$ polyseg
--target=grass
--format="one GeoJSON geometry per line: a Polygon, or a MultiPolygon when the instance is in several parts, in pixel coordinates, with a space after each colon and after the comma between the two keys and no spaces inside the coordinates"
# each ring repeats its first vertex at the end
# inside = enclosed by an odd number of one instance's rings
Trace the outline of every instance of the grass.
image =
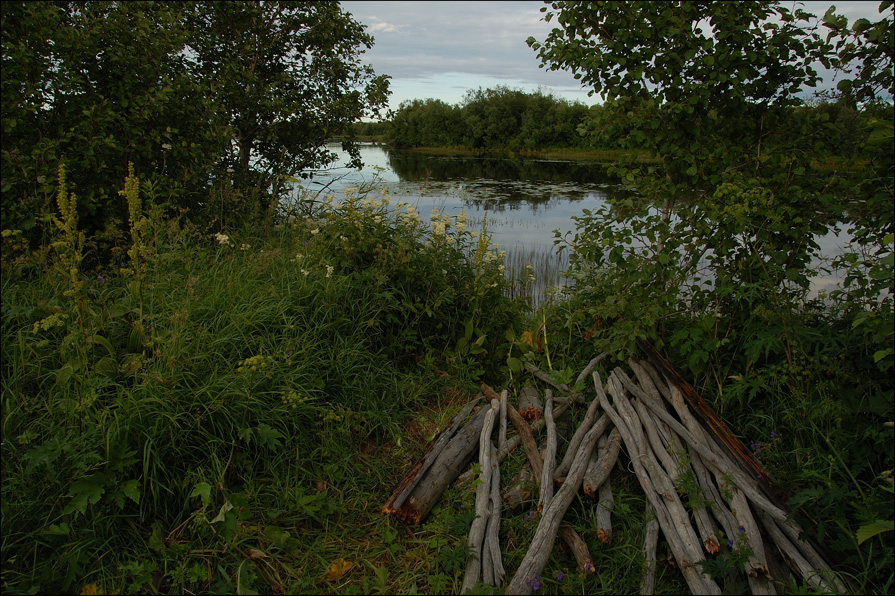
{"type": "MultiPolygon", "coordinates": [[[[119,252],[143,255],[146,265],[86,269],[72,235],[54,249],[31,252],[11,235],[4,235],[2,294],[2,587],[4,593],[457,593],[465,566],[465,545],[474,495],[469,486],[452,486],[423,525],[409,528],[378,512],[392,490],[433,437],[472,396],[481,380],[516,391],[527,378],[507,377],[508,328],[518,337],[546,322],[555,367],[575,370],[593,355],[573,300],[552,301],[535,317],[503,270],[522,271],[535,255],[499,255],[489,246],[486,221],[474,235],[457,218],[442,218],[430,229],[406,206],[387,208],[388,196],[348,194],[305,212],[284,215],[273,230],[248,228],[201,235],[136,208],[131,219],[142,227],[119,252]]],[[[776,471],[799,470],[788,478],[794,497],[826,524],[827,536],[844,552],[863,592],[891,588],[891,532],[853,545],[857,516],[842,519],[843,502],[859,502],[861,515],[886,512],[872,452],[892,438],[886,427],[867,426],[844,466],[835,461],[851,429],[865,419],[843,409],[831,384],[825,401],[808,408],[763,407],[762,396],[746,396],[752,416],[744,416],[727,400],[731,425],[766,443],[765,454],[776,471]],[[860,457],[869,463],[849,481],[845,468],[860,457]]],[[[643,496],[622,460],[612,477],[616,494],[613,543],[604,545],[596,539],[595,502],[579,496],[567,518],[589,544],[597,570],[592,574],[577,571],[570,554],[556,547],[541,577],[543,593],[636,593],[642,572],[643,496]]],[[[536,528],[523,509],[506,512],[502,531],[508,571],[519,563],[536,528]]],[[[685,587],[679,572],[663,559],[659,567],[658,593],[681,593],[685,587]]],[[[502,463],[502,476],[509,479],[523,464],[521,450],[502,463]]],[[[533,273],[546,280],[561,264],[545,261],[533,273]]]]}

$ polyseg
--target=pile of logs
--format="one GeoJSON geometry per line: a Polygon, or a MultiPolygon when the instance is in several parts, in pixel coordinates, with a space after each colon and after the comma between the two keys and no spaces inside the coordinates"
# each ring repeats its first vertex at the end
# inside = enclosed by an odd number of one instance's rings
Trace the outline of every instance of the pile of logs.
{"type": "Polygon", "coordinates": [[[721,588],[699,563],[734,548],[749,554],[744,573],[752,594],[775,594],[793,574],[819,591],[843,593],[847,587],[832,573],[819,547],[803,537],[760,464],[705,403],[647,343],[642,343],[648,359],[628,362],[632,376],[618,366],[604,379],[594,370],[605,354],[593,358],[572,387],[591,381],[595,395],[588,404],[582,392],[557,382],[529,363],[528,371],[548,385],[542,405],[539,393],[530,387],[521,392],[518,409],[508,403],[508,390],[498,395],[487,385],[429,445],[426,452],[392,494],[382,511],[409,524],[420,524],[452,482],[473,480],[472,459],[478,454],[475,517],[467,539],[471,551],[461,591],[465,592],[480,582],[506,588],[506,594],[531,594],[558,537],[567,544],[581,570],[593,574],[595,567],[585,541],[563,519],[578,490],[597,499],[598,539],[607,544],[611,539],[612,492],[610,478],[623,445],[632,469],[647,499],[644,550],[648,568],[641,584],[641,593],[652,593],[655,584],[656,550],[660,530],[692,594],[721,594],[721,588]],[[539,526],[519,566],[506,578],[499,538],[501,511],[535,501],[539,526]],[[588,406],[562,457],[558,452],[559,420],[575,402],[588,406]],[[501,490],[500,461],[522,443],[528,465],[501,490]],[[534,434],[546,429],[546,445],[540,450],[534,434]],[[508,437],[508,420],[517,432],[508,437]],[[488,402],[475,410],[484,397],[488,402]]]}

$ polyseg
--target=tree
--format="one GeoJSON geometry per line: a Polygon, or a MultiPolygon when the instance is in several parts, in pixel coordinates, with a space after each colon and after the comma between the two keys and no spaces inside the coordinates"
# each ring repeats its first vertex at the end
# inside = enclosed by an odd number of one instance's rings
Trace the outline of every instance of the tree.
{"type": "Polygon", "coordinates": [[[117,195],[131,161],[142,179],[155,182],[160,201],[174,197],[183,205],[192,206],[203,195],[211,169],[221,151],[226,132],[217,126],[212,105],[199,95],[181,54],[188,33],[183,26],[183,5],[170,3],[70,2],[7,2],[2,4],[2,213],[4,226],[33,227],[37,218],[52,211],[57,165],[66,161],[70,188],[77,194],[82,224],[89,233],[100,229],[110,220],[123,219],[126,209],[117,195]]]}
{"type": "MultiPolygon", "coordinates": [[[[552,2],[545,18],[558,23],[544,42],[528,39],[546,67],[571,70],[580,81],[607,100],[589,130],[597,137],[619,139],[629,147],[646,148],[662,160],[662,168],[642,168],[623,162],[614,169],[625,182],[637,188],[643,199],[583,218],[576,245],[586,249],[583,261],[614,265],[618,281],[629,295],[634,287],[641,293],[621,307],[614,299],[602,315],[624,314],[644,325],[636,332],[656,334],[653,325],[673,311],[714,312],[725,329],[747,329],[758,313],[776,313],[780,354],[792,362],[792,338],[784,319],[810,289],[811,263],[818,247],[815,238],[841,219],[850,187],[838,173],[819,170],[816,158],[829,133],[827,119],[821,113],[797,114],[805,89],[815,86],[820,78],[813,65],[842,66],[831,41],[824,38],[819,19],[801,9],[789,10],[777,2],[684,2],[552,2]],[[644,247],[637,247],[628,219],[640,213],[644,247]],[[707,261],[715,284],[708,288],[694,277],[707,261]],[[648,316],[633,310],[647,305],[648,316]]],[[[874,56],[886,54],[877,45],[874,56]]],[[[695,341],[693,349],[706,353],[695,341]]]]}
{"type": "Polygon", "coordinates": [[[261,197],[270,198],[269,189],[281,187],[283,181],[300,173],[332,162],[336,156],[325,149],[325,141],[337,135],[348,135],[343,147],[359,166],[359,153],[351,138],[351,123],[365,116],[376,116],[387,105],[388,76],[375,74],[370,66],[360,64],[363,49],[372,47],[373,38],[335,2],[241,2],[195,2],[186,21],[192,34],[186,48],[203,89],[209,89],[220,105],[231,131],[232,140],[223,157],[223,164],[233,169],[237,185],[261,197]]]}
{"type": "Polygon", "coordinates": [[[207,221],[220,214],[220,204],[210,205],[208,193],[228,182],[240,198],[227,208],[262,213],[290,177],[335,159],[323,146],[327,138],[347,133],[346,148],[359,160],[349,124],[384,107],[388,92],[387,76],[377,76],[359,58],[374,40],[337,3],[233,2],[136,2],[82,1],[74,2],[6,2],[2,4],[2,213],[4,226],[33,228],[41,216],[53,211],[55,170],[60,162],[66,162],[70,189],[76,193],[83,227],[89,234],[121,223],[127,213],[118,193],[131,161],[140,180],[150,184],[147,199],[190,210],[190,217],[207,221]]]}

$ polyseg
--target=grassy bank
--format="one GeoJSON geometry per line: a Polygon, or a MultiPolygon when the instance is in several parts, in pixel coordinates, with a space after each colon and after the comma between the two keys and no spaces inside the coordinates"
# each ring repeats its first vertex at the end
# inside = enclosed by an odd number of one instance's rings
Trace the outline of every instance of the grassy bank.
{"type": "MultiPolygon", "coordinates": [[[[410,528],[378,513],[389,494],[436,433],[470,399],[481,381],[515,392],[532,378],[507,365],[523,356],[561,375],[576,371],[593,355],[595,324],[576,296],[567,296],[536,316],[510,294],[503,259],[489,242],[487,229],[471,230],[461,217],[437,216],[425,227],[410,205],[389,206],[385,194],[331,198],[280,219],[272,229],[250,228],[200,233],[142,209],[136,185],[129,186],[133,231],[110,266],[87,270],[71,209],[63,209],[54,244],[31,252],[10,233],[4,235],[2,294],[2,587],[4,593],[457,593],[462,581],[475,492],[468,485],[451,488],[423,526],[410,528]],[[526,333],[550,337],[549,348],[528,349],[518,340],[526,333]]],[[[887,495],[879,490],[880,449],[891,444],[891,431],[851,401],[860,390],[877,400],[887,397],[871,373],[844,398],[836,394],[851,364],[836,360],[821,403],[792,406],[760,388],[717,403],[731,426],[763,445],[763,456],[797,501],[823,526],[824,540],[835,546],[858,592],[891,588],[891,531],[857,544],[855,529],[875,516],[885,521],[887,495]]],[[[615,500],[613,542],[606,546],[597,539],[596,504],[581,497],[566,517],[588,543],[595,560],[595,573],[578,572],[571,553],[555,548],[541,577],[543,593],[625,593],[638,591],[643,566],[644,498],[623,460],[613,473],[615,500]]],[[[504,512],[505,568],[519,565],[537,525],[528,509],[504,512]]],[[[661,561],[657,593],[681,593],[686,586],[673,562],[661,561]]],[[[501,465],[504,478],[514,477],[524,463],[521,451],[501,465]]],[[[825,360],[802,368],[804,376],[821,375],[825,360]]],[[[817,330],[828,322],[815,312],[817,330]]]]}

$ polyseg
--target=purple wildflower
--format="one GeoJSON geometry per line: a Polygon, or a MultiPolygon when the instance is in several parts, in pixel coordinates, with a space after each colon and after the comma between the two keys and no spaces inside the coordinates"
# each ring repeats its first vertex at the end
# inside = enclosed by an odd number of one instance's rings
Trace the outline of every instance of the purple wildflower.
{"type": "Polygon", "coordinates": [[[742,526],[740,526],[737,528],[737,532],[741,534],[746,533],[746,529],[742,526]]]}
{"type": "Polygon", "coordinates": [[[727,546],[732,549],[734,545],[733,540],[729,539],[727,541],[727,546]]]}
{"type": "Polygon", "coordinates": [[[594,569],[591,562],[589,561],[587,561],[585,565],[585,571],[589,573],[593,572],[595,570],[594,569]]]}
{"type": "Polygon", "coordinates": [[[562,581],[563,577],[563,575],[560,571],[556,572],[556,577],[557,581],[562,581]]]}
{"type": "Polygon", "coordinates": [[[102,275],[98,275],[97,278],[100,284],[105,284],[106,280],[102,275]]]}
{"type": "Polygon", "coordinates": [[[540,580],[539,576],[536,575],[533,579],[529,580],[528,580],[527,584],[535,591],[538,591],[540,587],[540,580]]]}

